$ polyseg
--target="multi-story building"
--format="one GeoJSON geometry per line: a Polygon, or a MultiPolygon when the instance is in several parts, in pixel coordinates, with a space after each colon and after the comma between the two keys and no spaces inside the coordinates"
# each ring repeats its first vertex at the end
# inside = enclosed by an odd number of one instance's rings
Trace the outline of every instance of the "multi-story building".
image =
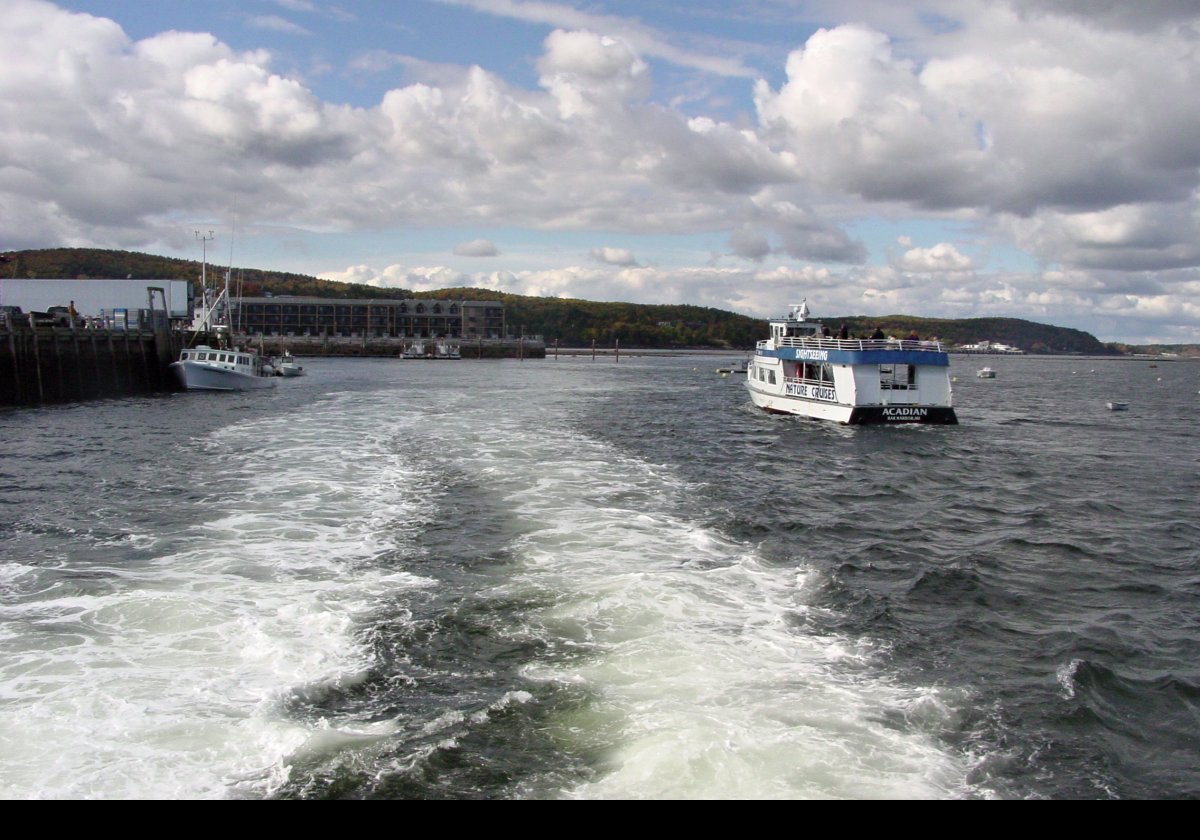
{"type": "Polygon", "coordinates": [[[339,299],[308,297],[276,296],[234,300],[231,313],[234,330],[239,333],[272,336],[329,336],[358,337],[493,339],[507,337],[503,304],[495,301],[461,301],[426,299],[339,299]]]}

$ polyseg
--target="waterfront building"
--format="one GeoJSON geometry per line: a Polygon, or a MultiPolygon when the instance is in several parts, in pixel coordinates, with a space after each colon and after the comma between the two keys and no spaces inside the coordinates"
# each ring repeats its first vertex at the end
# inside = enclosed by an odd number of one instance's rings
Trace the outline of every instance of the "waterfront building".
{"type": "Polygon", "coordinates": [[[291,296],[274,296],[234,299],[232,306],[232,319],[235,332],[252,335],[309,337],[430,338],[443,337],[467,340],[505,338],[504,305],[497,301],[462,301],[431,299],[339,299],[291,296]]]}

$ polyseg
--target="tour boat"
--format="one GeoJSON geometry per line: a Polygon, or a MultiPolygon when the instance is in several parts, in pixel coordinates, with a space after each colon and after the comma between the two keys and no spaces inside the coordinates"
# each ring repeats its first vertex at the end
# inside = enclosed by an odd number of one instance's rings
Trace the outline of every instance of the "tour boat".
{"type": "Polygon", "coordinates": [[[754,405],[769,412],[791,414],[849,424],[954,424],[958,421],[952,405],[952,391],[949,373],[949,357],[939,342],[880,338],[856,339],[826,336],[822,323],[809,319],[809,308],[805,302],[793,306],[786,317],[770,320],[771,337],[758,343],[747,372],[747,386],[754,405]]]}

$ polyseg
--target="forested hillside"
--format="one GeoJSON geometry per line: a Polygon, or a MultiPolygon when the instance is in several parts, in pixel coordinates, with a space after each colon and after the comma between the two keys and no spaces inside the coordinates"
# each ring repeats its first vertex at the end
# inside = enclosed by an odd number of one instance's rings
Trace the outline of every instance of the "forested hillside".
{"type": "MultiPolygon", "coordinates": [[[[290,295],[338,298],[428,298],[503,301],[509,332],[543,336],[547,342],[558,341],[565,346],[611,345],[618,340],[623,347],[666,348],[704,347],[746,350],[767,335],[766,321],[718,309],[688,305],[651,305],[523,296],[475,288],[452,288],[417,294],[407,290],[335,282],[305,275],[234,267],[233,272],[245,296],[290,295]]],[[[879,326],[886,334],[903,337],[915,330],[920,337],[957,345],[989,341],[1013,345],[1029,353],[1114,354],[1123,350],[1103,344],[1086,332],[1010,318],[934,319],[903,315],[876,316],[837,316],[822,318],[835,332],[844,322],[852,335],[868,336],[879,326]]],[[[5,277],[48,278],[95,278],[200,279],[200,262],[125,251],[61,248],[10,252],[0,255],[0,274],[5,277]]],[[[209,265],[209,270],[221,277],[225,267],[209,265]]]]}

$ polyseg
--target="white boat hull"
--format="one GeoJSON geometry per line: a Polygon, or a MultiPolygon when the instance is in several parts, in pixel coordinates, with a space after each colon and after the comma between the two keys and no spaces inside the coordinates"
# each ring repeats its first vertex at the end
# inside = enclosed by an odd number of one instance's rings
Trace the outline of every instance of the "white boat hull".
{"type": "Polygon", "coordinates": [[[170,366],[185,390],[222,391],[243,391],[274,387],[275,381],[273,377],[252,374],[195,361],[177,361],[170,366]]]}
{"type": "Polygon", "coordinates": [[[957,418],[953,408],[946,406],[914,405],[853,405],[824,402],[761,392],[752,386],[748,388],[753,404],[769,413],[790,414],[849,425],[888,424],[957,424],[957,418]]]}
{"type": "Polygon", "coordinates": [[[823,334],[819,323],[807,319],[807,306],[799,305],[787,318],[771,320],[771,338],[759,342],[747,372],[746,385],[754,406],[769,412],[795,415],[851,425],[866,424],[957,424],[957,416],[953,408],[948,356],[937,342],[875,338],[868,339],[832,338],[823,334]]]}

